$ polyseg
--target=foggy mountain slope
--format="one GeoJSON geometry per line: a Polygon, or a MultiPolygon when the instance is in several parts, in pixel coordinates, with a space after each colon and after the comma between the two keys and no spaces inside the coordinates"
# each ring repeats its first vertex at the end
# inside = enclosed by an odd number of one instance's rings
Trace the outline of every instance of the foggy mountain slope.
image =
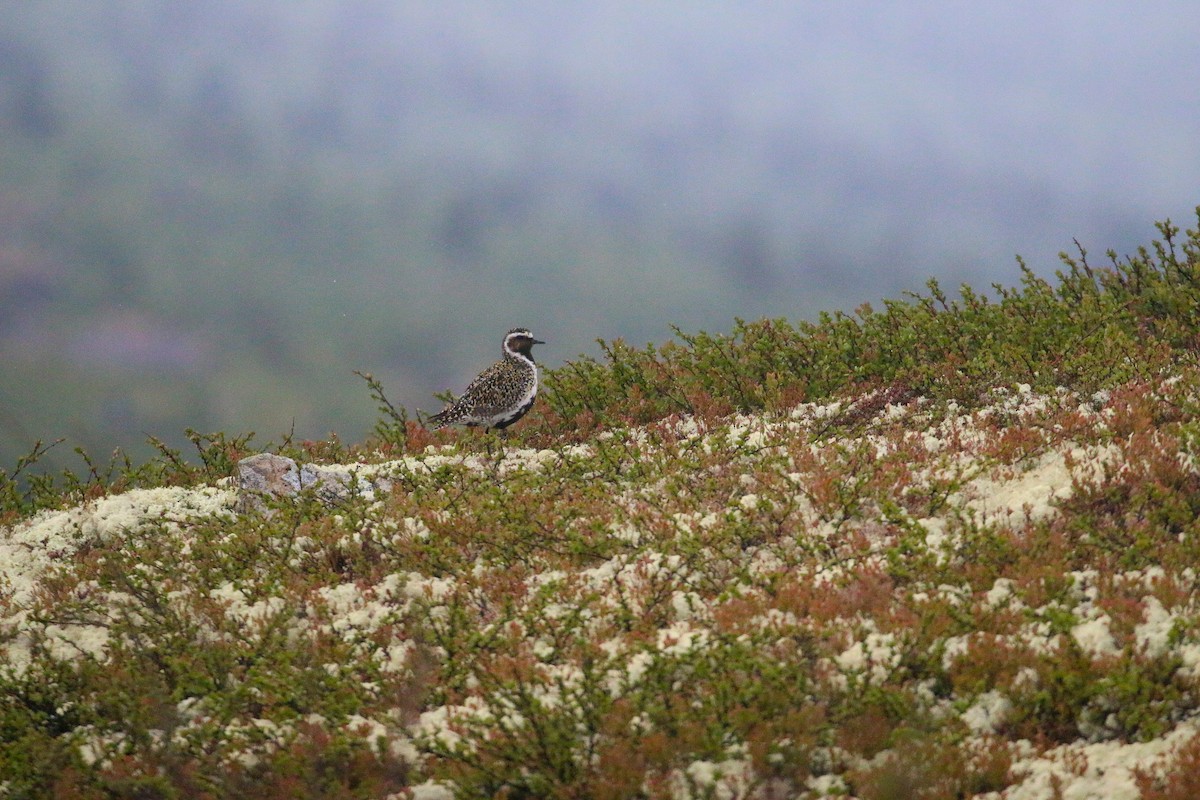
{"type": "Polygon", "coordinates": [[[400,403],[428,408],[432,392],[459,385],[495,354],[497,336],[514,324],[528,324],[554,344],[548,364],[594,350],[595,337],[662,342],[669,324],[722,331],[733,316],[799,318],[895,293],[936,274],[946,281],[1013,282],[1018,251],[1043,273],[1073,236],[1095,251],[1126,251],[1145,238],[1151,219],[1186,215],[1196,198],[1194,72],[1177,3],[1081,14],[1081,5],[947,13],[937,4],[909,4],[902,12],[847,6],[804,10],[761,4],[725,8],[611,3],[575,9],[548,2],[517,5],[115,0],[21,5],[0,19],[0,154],[6,246],[0,300],[16,319],[2,344],[15,358],[12,405],[24,429],[71,437],[101,451],[183,429],[246,425],[273,437],[293,427],[307,436],[365,431],[370,406],[348,370],[360,367],[385,377],[400,403]],[[1126,56],[1097,60],[1097,49],[1126,56]]]}

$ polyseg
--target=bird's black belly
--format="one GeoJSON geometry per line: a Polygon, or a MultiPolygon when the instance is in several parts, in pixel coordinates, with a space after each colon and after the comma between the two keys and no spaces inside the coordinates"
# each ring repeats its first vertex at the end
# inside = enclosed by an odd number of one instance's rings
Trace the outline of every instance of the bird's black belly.
{"type": "Polygon", "coordinates": [[[496,421],[492,426],[495,430],[503,429],[514,423],[524,416],[533,405],[534,400],[532,397],[529,401],[516,409],[508,416],[496,421]]]}

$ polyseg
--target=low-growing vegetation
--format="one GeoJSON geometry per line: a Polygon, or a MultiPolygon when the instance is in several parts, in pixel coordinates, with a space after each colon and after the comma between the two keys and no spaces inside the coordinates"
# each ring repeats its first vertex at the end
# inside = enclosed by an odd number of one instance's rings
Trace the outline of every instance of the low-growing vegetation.
{"type": "Polygon", "coordinates": [[[304,462],[341,463],[364,478],[336,498],[309,490],[255,507],[239,501],[236,462],[256,449],[249,437],[192,435],[192,458],[163,447],[153,464],[95,464],[69,478],[29,477],[41,447],[0,482],[5,524],[0,549],[0,797],[733,798],[1193,797],[1200,740],[1200,465],[1200,234],[1163,223],[1161,243],[1099,269],[1080,251],[1051,282],[1026,271],[1020,288],[948,298],[941,290],[809,324],[738,322],[732,336],[687,335],[656,349],[606,343],[604,361],[581,360],[545,375],[545,398],[507,438],[470,432],[427,432],[388,402],[380,383],[364,375],[382,413],[370,443],[285,442],[272,449],[304,462]]]}

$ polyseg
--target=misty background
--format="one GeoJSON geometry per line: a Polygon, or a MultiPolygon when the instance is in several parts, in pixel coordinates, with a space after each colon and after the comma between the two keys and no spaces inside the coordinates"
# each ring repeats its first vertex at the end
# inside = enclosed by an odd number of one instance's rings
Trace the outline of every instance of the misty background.
{"type": "MultiPolygon", "coordinates": [[[[1107,248],[1125,254],[1153,239],[1155,219],[1193,227],[1200,196],[1200,57],[1192,2],[563,2],[403,2],[392,0],[33,0],[6,4],[0,25],[0,459],[6,468],[37,439],[65,438],[103,460],[117,446],[143,458],[147,433],[180,445],[183,430],[257,432],[259,444],[282,437],[362,439],[377,415],[357,368],[380,377],[393,403],[434,411],[434,391],[457,390],[497,356],[504,331],[523,324],[547,342],[535,354],[548,367],[596,350],[595,338],[662,343],[671,329],[728,331],[735,316],[806,318],[919,289],[933,275],[947,287],[1017,283],[1016,253],[1047,276],[1076,237],[1100,264],[1107,248]]],[[[77,457],[59,446],[46,466],[78,465],[77,457]]]]}

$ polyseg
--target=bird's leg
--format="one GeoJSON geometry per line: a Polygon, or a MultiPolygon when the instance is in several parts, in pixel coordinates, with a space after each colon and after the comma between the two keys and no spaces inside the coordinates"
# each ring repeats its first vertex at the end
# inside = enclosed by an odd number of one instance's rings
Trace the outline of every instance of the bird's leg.
{"type": "Polygon", "coordinates": [[[505,455],[508,432],[506,428],[487,428],[486,433],[488,440],[487,450],[490,457],[494,457],[497,465],[504,459],[505,455]],[[498,446],[498,452],[493,450],[493,446],[498,446]]]}

